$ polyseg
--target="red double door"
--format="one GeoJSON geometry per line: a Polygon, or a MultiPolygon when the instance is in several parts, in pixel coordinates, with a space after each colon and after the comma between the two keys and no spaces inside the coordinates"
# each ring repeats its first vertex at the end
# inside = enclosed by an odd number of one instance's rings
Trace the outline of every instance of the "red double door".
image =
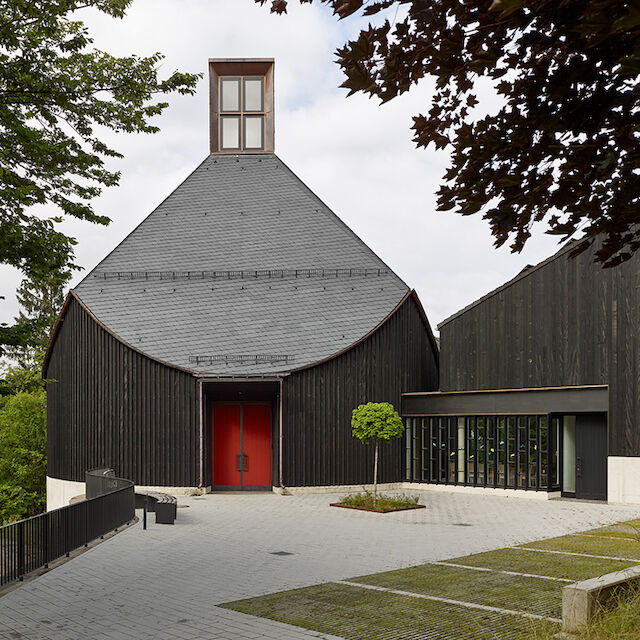
{"type": "Polygon", "coordinates": [[[214,402],[212,407],[213,485],[219,488],[265,488],[271,486],[271,405],[267,402],[214,402]]]}

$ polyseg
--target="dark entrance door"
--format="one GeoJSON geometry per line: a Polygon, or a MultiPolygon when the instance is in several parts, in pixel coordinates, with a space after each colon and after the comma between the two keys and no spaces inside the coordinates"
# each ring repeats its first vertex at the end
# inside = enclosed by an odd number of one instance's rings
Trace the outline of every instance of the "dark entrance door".
{"type": "Polygon", "coordinates": [[[607,500],[607,414],[599,413],[597,414],[577,414],[576,419],[576,497],[584,499],[607,500]]]}
{"type": "Polygon", "coordinates": [[[268,489],[271,485],[271,404],[267,402],[214,402],[212,409],[212,446],[213,484],[216,489],[268,489]]]}

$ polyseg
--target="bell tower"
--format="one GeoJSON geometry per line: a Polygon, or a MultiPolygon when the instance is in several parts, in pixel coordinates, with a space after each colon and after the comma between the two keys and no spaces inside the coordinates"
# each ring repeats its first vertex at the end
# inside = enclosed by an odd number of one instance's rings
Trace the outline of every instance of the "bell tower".
{"type": "Polygon", "coordinates": [[[210,96],[210,154],[254,154],[274,152],[274,58],[263,59],[209,59],[210,96]]]}

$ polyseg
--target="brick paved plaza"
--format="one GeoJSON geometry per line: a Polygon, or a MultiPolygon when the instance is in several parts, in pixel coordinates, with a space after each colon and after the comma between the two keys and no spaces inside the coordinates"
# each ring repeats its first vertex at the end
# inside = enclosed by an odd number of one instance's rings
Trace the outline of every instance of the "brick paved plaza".
{"type": "Polygon", "coordinates": [[[152,514],[147,532],[140,523],[57,568],[0,598],[0,639],[5,640],[128,640],[227,639],[258,638],[288,640],[330,637],[216,607],[223,602],[354,576],[444,559],[581,530],[640,516],[640,508],[574,501],[550,501],[428,492],[419,499],[428,509],[381,515],[327,507],[336,495],[215,494],[204,497],[181,497],[176,526],[155,525],[152,514]],[[283,551],[292,555],[273,555],[283,551]]]}

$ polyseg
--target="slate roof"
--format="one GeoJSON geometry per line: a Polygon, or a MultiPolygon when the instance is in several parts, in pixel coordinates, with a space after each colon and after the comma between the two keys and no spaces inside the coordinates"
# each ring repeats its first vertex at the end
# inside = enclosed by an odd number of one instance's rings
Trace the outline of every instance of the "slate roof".
{"type": "Polygon", "coordinates": [[[177,366],[212,375],[261,375],[297,369],[327,358],[361,339],[391,313],[409,291],[407,285],[394,273],[274,155],[211,155],[75,288],[75,294],[102,323],[123,340],[152,357],[177,366]]]}

